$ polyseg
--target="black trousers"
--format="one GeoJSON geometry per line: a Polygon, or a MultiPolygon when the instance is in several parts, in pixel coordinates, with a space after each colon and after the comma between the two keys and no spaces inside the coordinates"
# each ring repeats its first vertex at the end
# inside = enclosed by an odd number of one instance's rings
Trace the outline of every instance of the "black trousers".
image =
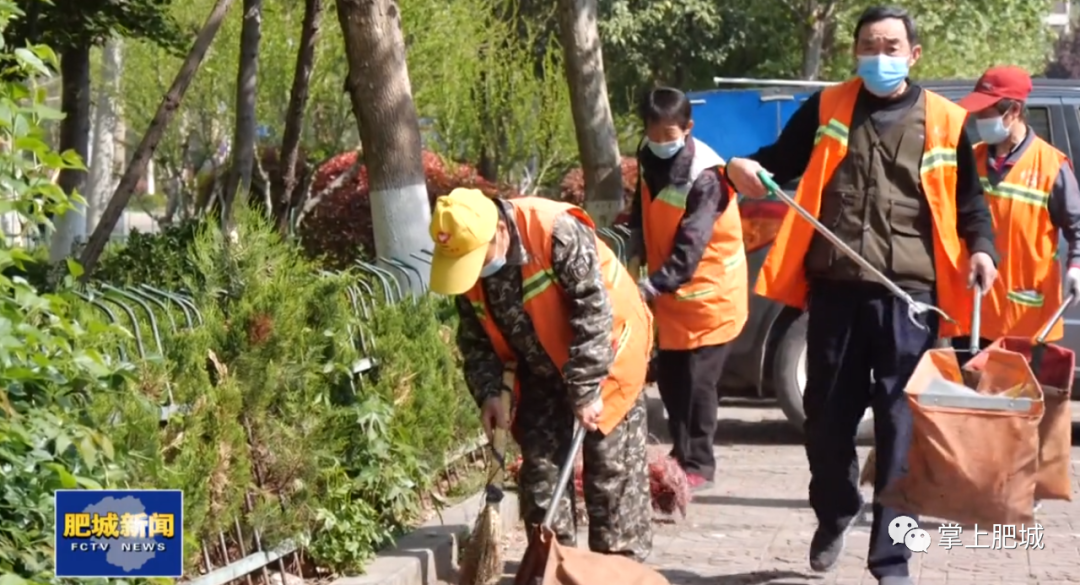
{"type": "Polygon", "coordinates": [[[729,346],[722,344],[686,350],[659,350],[657,358],[657,382],[663,403],[668,414],[668,425],[673,444],[672,454],[687,472],[698,475],[710,481],[714,479],[716,466],[713,445],[717,422],[718,399],[717,388],[729,351],[729,346]]]}
{"type": "MultiPolygon", "coordinates": [[[[862,502],[858,488],[859,464],[855,448],[856,429],[868,406],[873,409],[876,456],[874,493],[878,493],[905,472],[912,431],[912,417],[903,390],[922,354],[933,346],[937,335],[937,319],[931,312],[917,318],[925,330],[909,320],[907,305],[878,285],[814,281],[810,288],[807,340],[807,384],[804,395],[806,450],[811,472],[809,499],[823,530],[840,531],[859,513],[862,502]]],[[[909,575],[907,563],[911,553],[903,544],[893,545],[887,527],[901,512],[874,502],[868,566],[874,577],[909,575]]],[[[933,302],[931,293],[911,293],[917,301],[933,302]]]]}

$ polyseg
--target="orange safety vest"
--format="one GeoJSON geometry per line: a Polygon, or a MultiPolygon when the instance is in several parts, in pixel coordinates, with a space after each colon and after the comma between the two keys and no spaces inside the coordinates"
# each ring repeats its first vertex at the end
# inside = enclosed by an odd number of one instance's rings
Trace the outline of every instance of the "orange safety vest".
{"type": "MultiPolygon", "coordinates": [[[[513,209],[518,231],[528,255],[527,263],[522,267],[524,307],[531,319],[540,342],[557,367],[562,369],[567,361],[573,339],[569,316],[571,309],[551,266],[552,244],[552,231],[555,219],[560,213],[570,213],[583,223],[595,229],[594,223],[582,209],[569,204],[538,198],[527,198],[508,201],[513,209]]],[[[602,433],[608,434],[620,423],[643,391],[652,347],[652,315],[640,296],[636,283],[605,243],[597,238],[596,243],[600,255],[601,269],[614,316],[611,340],[615,348],[615,360],[601,388],[603,407],[598,427],[602,433]]],[[[496,353],[504,364],[516,361],[516,356],[489,314],[482,285],[478,282],[465,295],[473,305],[496,353]]]]}
{"type": "MultiPolygon", "coordinates": [[[[1058,256],[1059,230],[1052,224],[1048,210],[1048,203],[1055,180],[1067,157],[1038,136],[1034,138],[1016,163],[996,186],[990,186],[987,168],[989,149],[984,142],[975,146],[979,174],[995,226],[995,242],[1001,257],[998,279],[983,301],[980,337],[990,339],[1011,336],[1034,337],[1062,303],[1062,279],[1058,256]]],[[[1060,319],[1052,328],[1047,340],[1055,341],[1063,337],[1064,329],[1060,319]]]]}
{"type": "MultiPolygon", "coordinates": [[[[713,226],[713,232],[698,266],[690,280],[673,293],[660,294],[653,302],[659,334],[659,347],[664,350],[688,350],[704,346],[724,344],[738,336],[747,321],[748,309],[748,280],[745,250],[743,246],[742,228],[736,193],[729,188],[729,204],[713,226]]],[[[703,142],[693,139],[695,149],[688,182],[681,185],[668,185],[653,199],[645,181],[640,181],[644,211],[642,215],[643,233],[646,244],[646,261],[650,271],[659,269],[671,254],[677,232],[684,215],[687,197],[696,178],[707,169],[724,167],[724,160],[703,142]]]]}
{"type": "MultiPolygon", "coordinates": [[[[923,89],[926,112],[925,146],[920,169],[923,188],[931,209],[934,237],[934,258],[936,274],[937,303],[965,332],[970,330],[972,295],[967,289],[966,267],[961,266],[964,251],[956,230],[957,214],[955,203],[957,172],[956,151],[967,114],[965,110],[945,98],[923,89]]],[[[858,78],[821,90],[816,144],[795,196],[795,201],[816,217],[820,213],[822,194],[837,167],[846,156],[849,130],[856,102],[862,83],[858,78]]],[[[794,213],[787,213],[761,271],[754,290],[757,294],[799,309],[805,309],[808,290],[804,267],[804,258],[815,230],[813,226],[794,213]]]]}

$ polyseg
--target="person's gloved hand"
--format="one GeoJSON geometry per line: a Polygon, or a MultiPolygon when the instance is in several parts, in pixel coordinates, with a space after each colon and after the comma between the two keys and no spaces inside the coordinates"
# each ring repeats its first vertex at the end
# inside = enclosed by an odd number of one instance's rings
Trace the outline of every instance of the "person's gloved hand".
{"type": "Polygon", "coordinates": [[[1065,295],[1072,295],[1072,306],[1075,306],[1080,303],[1080,267],[1074,267],[1069,267],[1066,273],[1065,282],[1065,295]]]}
{"type": "Polygon", "coordinates": [[[638,285],[639,291],[643,299],[647,302],[651,302],[659,293],[653,286],[648,278],[646,277],[638,280],[638,285]]]}

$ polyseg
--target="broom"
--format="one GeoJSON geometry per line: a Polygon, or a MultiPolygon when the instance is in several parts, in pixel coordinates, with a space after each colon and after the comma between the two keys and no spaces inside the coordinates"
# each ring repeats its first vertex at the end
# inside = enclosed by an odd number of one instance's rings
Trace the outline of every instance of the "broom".
{"type": "MultiPolygon", "coordinates": [[[[485,503],[463,552],[458,581],[459,585],[487,585],[501,578],[503,571],[503,565],[501,557],[502,539],[502,522],[499,511],[500,504],[504,496],[503,491],[507,437],[507,431],[496,427],[493,433],[492,448],[495,464],[489,472],[488,480],[485,492],[485,503]]],[[[501,394],[504,415],[509,416],[511,399],[511,390],[514,384],[514,370],[508,368],[504,373],[504,382],[505,388],[501,394]]]]}

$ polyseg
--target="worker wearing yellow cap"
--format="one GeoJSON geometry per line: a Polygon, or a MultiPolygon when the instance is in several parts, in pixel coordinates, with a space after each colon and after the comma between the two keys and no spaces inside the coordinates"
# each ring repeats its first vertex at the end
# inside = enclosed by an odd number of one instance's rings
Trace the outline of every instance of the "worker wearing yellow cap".
{"type": "MultiPolygon", "coordinates": [[[[589,518],[589,548],[595,552],[623,555],[642,561],[651,550],[651,511],[646,449],[648,433],[643,389],[652,342],[652,319],[634,280],[597,235],[592,221],[579,207],[538,197],[494,201],[474,189],[457,189],[436,201],[430,229],[435,248],[429,284],[434,292],[454,296],[460,319],[457,342],[463,356],[466,383],[481,410],[485,430],[511,427],[510,413],[504,412],[500,399],[504,366],[516,369],[515,405],[512,428],[523,455],[518,481],[522,515],[532,535],[550,505],[559,468],[571,444],[575,416],[588,431],[583,448],[583,490],[589,518]]],[[[553,525],[560,544],[575,546],[575,527],[569,492],[553,525]]]]}

